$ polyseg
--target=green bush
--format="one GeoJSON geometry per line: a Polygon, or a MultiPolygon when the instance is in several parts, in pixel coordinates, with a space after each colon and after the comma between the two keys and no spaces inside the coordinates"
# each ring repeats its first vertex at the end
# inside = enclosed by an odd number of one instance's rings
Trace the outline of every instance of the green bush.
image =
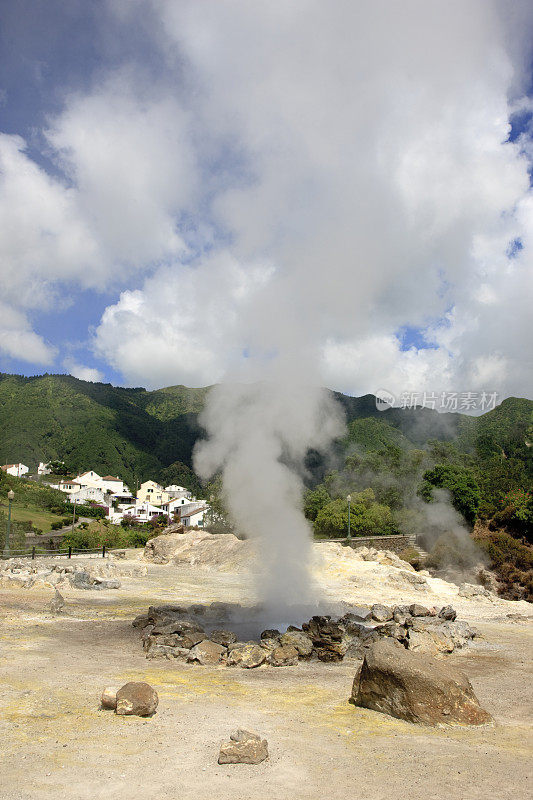
{"type": "MultiPolygon", "coordinates": [[[[353,536],[363,536],[388,535],[395,533],[395,529],[391,509],[374,501],[374,493],[370,488],[362,492],[353,495],[350,512],[350,531],[353,536]]],[[[347,535],[348,529],[348,503],[345,499],[337,498],[324,505],[318,512],[314,526],[315,533],[320,536],[331,537],[342,537],[347,535]]]]}
{"type": "Polygon", "coordinates": [[[423,481],[419,489],[419,493],[427,502],[431,502],[433,498],[433,490],[438,487],[450,491],[452,503],[458,512],[462,514],[466,521],[472,526],[475,522],[480,503],[480,490],[472,472],[469,468],[451,464],[439,464],[434,469],[424,472],[423,481]]]}

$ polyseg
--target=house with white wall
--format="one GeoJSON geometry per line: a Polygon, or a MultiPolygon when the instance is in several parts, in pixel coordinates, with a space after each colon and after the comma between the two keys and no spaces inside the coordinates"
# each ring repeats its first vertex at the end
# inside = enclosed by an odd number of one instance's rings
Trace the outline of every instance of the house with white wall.
{"type": "Polygon", "coordinates": [[[148,522],[153,518],[158,516],[162,513],[160,507],[147,502],[142,502],[136,501],[135,503],[116,509],[110,508],[108,514],[108,519],[114,524],[120,524],[125,516],[133,517],[139,522],[144,523],[148,522]]]}
{"type": "Polygon", "coordinates": [[[164,490],[168,496],[169,499],[180,498],[186,497],[187,498],[192,498],[192,493],[184,487],[176,485],[169,485],[164,488],[164,490]]]}
{"type": "Polygon", "coordinates": [[[149,480],[142,483],[137,492],[137,499],[142,502],[146,501],[155,505],[160,505],[170,499],[164,488],[154,481],[149,480]]]}
{"type": "Polygon", "coordinates": [[[25,465],[21,463],[15,464],[7,464],[0,467],[6,473],[15,477],[21,477],[25,474],[29,472],[29,468],[25,465]]]}
{"type": "Polygon", "coordinates": [[[88,486],[86,487],[79,487],[79,490],[70,493],[68,499],[70,503],[79,504],[97,503],[104,505],[106,502],[106,497],[102,488],[88,486]]]}
{"type": "Polygon", "coordinates": [[[185,527],[203,527],[204,525],[206,512],[208,511],[208,507],[205,505],[197,507],[187,512],[182,513],[180,516],[180,520],[185,527]]]}
{"type": "Polygon", "coordinates": [[[38,471],[38,475],[46,475],[51,473],[51,469],[49,465],[49,461],[48,463],[43,462],[39,462],[38,468],[37,473],[38,471]]]}

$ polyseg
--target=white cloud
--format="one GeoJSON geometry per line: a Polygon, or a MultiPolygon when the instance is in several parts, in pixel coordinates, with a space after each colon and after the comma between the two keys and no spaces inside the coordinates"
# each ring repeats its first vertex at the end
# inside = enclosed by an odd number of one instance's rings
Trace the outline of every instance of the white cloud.
{"type": "Polygon", "coordinates": [[[47,366],[53,363],[56,353],[56,349],[45,342],[43,338],[32,331],[30,323],[24,314],[0,302],[0,351],[8,356],[29,362],[47,366]]]}
{"type": "Polygon", "coordinates": [[[98,369],[85,366],[79,363],[75,359],[68,357],[63,360],[63,368],[67,369],[70,375],[81,380],[93,382],[102,382],[104,378],[103,374],[98,369]]]}
{"type": "MultiPolygon", "coordinates": [[[[533,393],[532,374],[523,356],[530,318],[522,298],[531,276],[531,243],[512,264],[507,252],[510,241],[520,236],[525,244],[531,227],[529,182],[523,144],[508,144],[510,93],[520,88],[522,51],[509,35],[503,6],[486,2],[406,3],[401,5],[355,2],[286,4],[154,2],[164,23],[163,49],[169,60],[184,58],[199,88],[190,109],[215,138],[231,141],[245,168],[217,184],[212,206],[219,223],[231,234],[231,253],[243,265],[266,256],[277,266],[263,286],[238,305],[222,285],[216,296],[227,314],[236,313],[235,325],[215,324],[198,353],[196,333],[176,316],[159,323],[156,308],[166,300],[165,272],[134,295],[149,329],[150,350],[168,354],[189,346],[203,383],[211,382],[235,367],[235,339],[257,356],[244,363],[251,375],[273,354],[312,373],[322,365],[322,379],[348,391],[369,391],[382,384],[396,389],[477,388],[487,380],[503,392],[533,393]],[[431,333],[438,349],[402,351],[394,333],[401,325],[425,326],[444,317],[431,333]]],[[[130,316],[119,314],[125,298],[103,319],[96,341],[114,365],[130,376],[138,345],[129,328],[130,316]]],[[[210,280],[208,268],[198,271],[198,281],[182,285],[182,302],[191,318],[207,320],[206,306],[198,303],[196,283],[210,280]]],[[[181,358],[156,369],[161,383],[192,374],[181,358]]]]}
{"type": "Polygon", "coordinates": [[[159,59],[167,61],[159,79],[146,84],[141,63],[98,76],[90,91],[69,96],[46,130],[49,153],[65,179],[51,178],[28,157],[19,138],[1,139],[6,167],[0,210],[8,215],[0,251],[16,278],[2,283],[18,310],[52,304],[66,282],[84,287],[121,287],[120,298],[106,309],[94,339],[97,353],[136,384],[211,383],[226,374],[255,377],[274,360],[348,391],[361,392],[384,386],[396,390],[496,388],[503,393],[533,394],[533,371],[525,356],[530,313],[526,298],[532,286],[533,206],[527,169],[533,154],[528,136],[509,144],[509,115],[531,102],[524,96],[527,30],[533,16],[527,4],[485,0],[389,3],[354,0],[283,2],[141,0],[127,3],[112,2],[121,21],[152,15],[159,59]],[[404,324],[429,329],[437,349],[402,351],[394,332],[404,324]],[[510,256],[509,243],[520,238],[523,249],[510,256]],[[125,286],[137,274],[146,274],[135,290],[125,286]]]}

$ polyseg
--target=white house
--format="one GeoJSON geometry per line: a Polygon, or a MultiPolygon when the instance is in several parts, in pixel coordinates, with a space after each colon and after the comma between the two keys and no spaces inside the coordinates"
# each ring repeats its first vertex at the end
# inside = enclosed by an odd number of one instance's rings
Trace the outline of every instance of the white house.
{"type": "Polygon", "coordinates": [[[117,477],[108,475],[101,478],[99,484],[105,493],[107,490],[113,494],[123,494],[129,491],[128,487],[124,484],[123,480],[117,477]]]}
{"type": "Polygon", "coordinates": [[[204,518],[208,508],[206,505],[204,505],[191,510],[180,515],[180,520],[184,526],[199,527],[204,527],[204,518]]]}
{"type": "Polygon", "coordinates": [[[81,484],[74,480],[70,479],[66,479],[60,481],[58,485],[53,485],[53,488],[58,488],[59,490],[71,495],[78,492],[83,488],[81,484]]]}
{"type": "Polygon", "coordinates": [[[6,473],[16,477],[20,477],[25,474],[29,472],[29,468],[25,465],[21,463],[15,464],[7,464],[0,467],[6,473]]]}
{"type": "Polygon", "coordinates": [[[145,523],[151,519],[161,514],[161,508],[145,501],[143,502],[137,502],[129,506],[122,507],[119,510],[109,509],[108,518],[114,524],[120,524],[124,516],[128,516],[135,517],[138,522],[145,523]]]}
{"type": "Polygon", "coordinates": [[[51,468],[49,467],[49,463],[41,462],[39,462],[38,469],[38,475],[46,475],[51,473],[51,468]]]}
{"type": "Polygon", "coordinates": [[[192,493],[184,487],[176,485],[170,485],[166,486],[164,490],[170,499],[186,497],[191,499],[192,493]]]}
{"type": "Polygon", "coordinates": [[[85,504],[93,502],[103,504],[105,503],[105,494],[102,488],[95,487],[78,487],[79,490],[69,494],[69,502],[76,504],[85,504]]]}
{"type": "Polygon", "coordinates": [[[172,516],[177,513],[181,515],[182,511],[192,510],[193,507],[198,507],[198,505],[203,505],[203,502],[197,501],[191,502],[187,497],[178,497],[161,504],[160,508],[162,512],[169,516],[172,516]]]}

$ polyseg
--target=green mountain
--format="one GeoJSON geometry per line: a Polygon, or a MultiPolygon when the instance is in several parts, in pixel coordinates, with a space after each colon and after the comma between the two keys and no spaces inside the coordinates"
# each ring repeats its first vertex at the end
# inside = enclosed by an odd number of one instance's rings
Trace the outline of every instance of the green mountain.
{"type": "MultiPolygon", "coordinates": [[[[151,391],[140,388],[120,388],[109,384],[85,382],[67,375],[47,375],[28,377],[0,373],[0,463],[23,461],[33,470],[40,460],[63,459],[72,471],[93,468],[104,474],[118,474],[129,480],[187,474],[192,462],[192,451],[196,440],[203,435],[198,419],[210,387],[192,388],[177,386],[151,391]]],[[[478,418],[457,414],[442,414],[427,408],[377,410],[373,394],[357,398],[333,393],[346,412],[348,432],[343,444],[368,450],[391,444],[403,449],[422,448],[430,439],[453,443],[461,450],[485,458],[513,457],[531,466],[531,448],[533,416],[533,401],[510,397],[494,410],[478,418]]],[[[326,465],[317,454],[310,454],[310,468],[318,478],[326,465]]]]}

